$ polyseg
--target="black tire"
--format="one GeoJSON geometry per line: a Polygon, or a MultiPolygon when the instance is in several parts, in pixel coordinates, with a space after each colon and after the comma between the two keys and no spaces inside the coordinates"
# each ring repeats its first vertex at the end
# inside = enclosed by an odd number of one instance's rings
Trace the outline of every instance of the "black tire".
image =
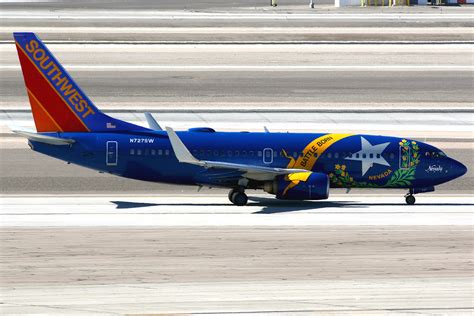
{"type": "Polygon", "coordinates": [[[247,204],[248,200],[248,198],[246,194],[242,192],[235,192],[232,196],[232,203],[233,203],[238,206],[243,206],[247,204]]]}
{"type": "Polygon", "coordinates": [[[414,196],[413,195],[409,195],[407,196],[406,197],[406,202],[408,205],[412,205],[415,204],[416,200],[414,196]]]}
{"type": "Polygon", "coordinates": [[[230,202],[234,203],[233,201],[233,197],[232,199],[233,195],[237,192],[235,189],[231,189],[233,190],[230,190],[228,194],[228,198],[230,202]]]}

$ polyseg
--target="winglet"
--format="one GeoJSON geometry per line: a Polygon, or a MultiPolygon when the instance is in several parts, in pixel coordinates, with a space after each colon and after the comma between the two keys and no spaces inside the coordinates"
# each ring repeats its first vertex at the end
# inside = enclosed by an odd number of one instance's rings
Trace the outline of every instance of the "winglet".
{"type": "Polygon", "coordinates": [[[154,130],[158,131],[162,131],[162,129],[161,127],[158,123],[149,112],[146,112],[144,113],[148,123],[149,127],[154,130]]]}
{"type": "Polygon", "coordinates": [[[165,127],[167,132],[174,152],[179,162],[184,163],[186,163],[198,165],[204,165],[205,163],[195,158],[189,151],[186,147],[173,129],[169,127],[165,127]]]}

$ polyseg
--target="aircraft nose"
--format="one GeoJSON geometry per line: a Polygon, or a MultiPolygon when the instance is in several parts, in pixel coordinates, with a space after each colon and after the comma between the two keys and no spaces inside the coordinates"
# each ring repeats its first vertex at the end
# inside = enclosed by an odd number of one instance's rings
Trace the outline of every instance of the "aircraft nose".
{"type": "Polygon", "coordinates": [[[456,178],[460,177],[466,173],[467,171],[467,167],[463,164],[460,162],[456,160],[451,158],[451,167],[453,179],[456,178]]]}

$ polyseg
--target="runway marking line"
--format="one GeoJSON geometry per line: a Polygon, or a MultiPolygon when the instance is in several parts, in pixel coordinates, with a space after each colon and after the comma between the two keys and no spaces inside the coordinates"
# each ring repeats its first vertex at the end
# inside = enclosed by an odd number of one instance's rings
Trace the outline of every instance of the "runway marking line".
{"type": "MultiPolygon", "coordinates": [[[[73,70],[95,71],[99,70],[110,71],[135,71],[139,70],[162,71],[233,71],[237,70],[242,71],[336,71],[351,71],[355,70],[366,71],[433,71],[474,71],[474,65],[438,65],[440,64],[432,65],[327,65],[323,66],[319,65],[193,65],[105,65],[101,64],[95,65],[73,65],[64,65],[65,68],[73,70]]],[[[20,70],[20,65],[0,65],[0,70],[20,70]]]]}

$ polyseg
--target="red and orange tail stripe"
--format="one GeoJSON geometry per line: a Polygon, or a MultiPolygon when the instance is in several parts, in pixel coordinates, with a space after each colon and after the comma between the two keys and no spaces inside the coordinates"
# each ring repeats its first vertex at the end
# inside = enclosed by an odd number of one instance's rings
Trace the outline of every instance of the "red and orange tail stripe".
{"type": "Polygon", "coordinates": [[[16,45],[29,98],[36,126],[38,132],[59,132],[63,131],[72,132],[85,132],[90,131],[85,124],[70,107],[54,86],[49,81],[37,66],[18,43],[16,45]]]}

